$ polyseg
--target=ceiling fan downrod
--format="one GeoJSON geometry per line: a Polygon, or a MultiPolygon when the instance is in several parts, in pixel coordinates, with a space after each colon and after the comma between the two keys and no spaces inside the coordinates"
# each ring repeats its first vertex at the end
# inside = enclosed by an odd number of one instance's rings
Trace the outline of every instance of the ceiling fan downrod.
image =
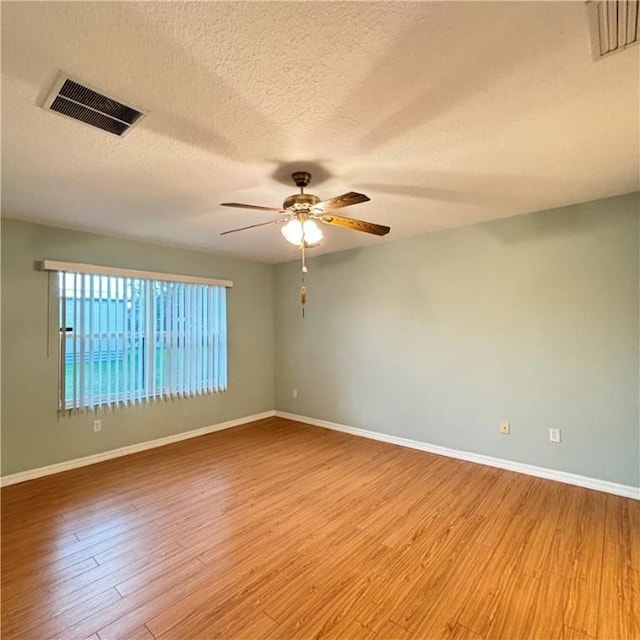
{"type": "Polygon", "coordinates": [[[311,173],[304,171],[300,171],[292,173],[292,178],[294,182],[300,189],[300,193],[303,194],[304,192],[304,187],[308,186],[310,182],[311,178],[311,173]]]}
{"type": "Polygon", "coordinates": [[[302,316],[304,319],[305,315],[306,293],[305,279],[305,275],[307,272],[305,257],[305,249],[306,241],[304,227],[303,225],[302,229],[301,246],[300,244],[301,256],[301,286],[300,297],[302,316]]]}

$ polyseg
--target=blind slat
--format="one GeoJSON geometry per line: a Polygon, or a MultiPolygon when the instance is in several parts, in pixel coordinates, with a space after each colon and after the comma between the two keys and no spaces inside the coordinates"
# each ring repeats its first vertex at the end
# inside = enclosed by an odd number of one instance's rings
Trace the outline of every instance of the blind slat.
{"type": "Polygon", "coordinates": [[[144,397],[143,390],[149,387],[144,377],[144,372],[143,361],[150,358],[152,354],[148,353],[148,347],[146,339],[148,332],[147,321],[148,323],[148,313],[144,313],[149,303],[148,290],[147,291],[148,282],[144,281],[141,290],[141,300],[138,309],[138,333],[139,355],[136,362],[136,377],[138,381],[137,394],[137,400],[138,404],[142,404],[144,397]]]}
{"type": "MultiPolygon", "coordinates": [[[[78,340],[77,336],[78,324],[78,307],[74,299],[73,310],[73,329],[72,333],[73,359],[75,363],[78,359],[78,340]]],[[[78,376],[74,376],[73,381],[73,402],[75,407],[78,407],[78,376]]],[[[78,285],[79,275],[74,273],[74,287],[77,291],[78,285]]]]}
{"type": "Polygon", "coordinates": [[[120,382],[119,400],[125,404],[129,403],[130,399],[131,385],[129,379],[129,370],[128,361],[132,355],[130,345],[129,329],[131,316],[131,299],[130,278],[121,280],[122,286],[121,296],[124,303],[122,310],[122,334],[120,340],[118,358],[120,364],[119,369],[121,374],[119,382],[120,382]]]}

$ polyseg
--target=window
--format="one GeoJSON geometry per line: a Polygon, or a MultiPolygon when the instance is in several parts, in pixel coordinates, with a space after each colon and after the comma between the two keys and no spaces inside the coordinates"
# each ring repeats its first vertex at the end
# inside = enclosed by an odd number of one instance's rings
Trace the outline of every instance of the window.
{"type": "MultiPolygon", "coordinates": [[[[59,324],[60,381],[58,406],[60,410],[89,409],[105,406],[136,404],[152,399],[185,397],[223,391],[227,385],[226,287],[233,283],[194,278],[177,281],[178,276],[106,269],[87,265],[67,265],[86,268],[76,270],[56,269],[59,324]],[[148,277],[135,277],[141,273],[148,277]]],[[[45,268],[62,264],[45,261],[45,268]]]]}

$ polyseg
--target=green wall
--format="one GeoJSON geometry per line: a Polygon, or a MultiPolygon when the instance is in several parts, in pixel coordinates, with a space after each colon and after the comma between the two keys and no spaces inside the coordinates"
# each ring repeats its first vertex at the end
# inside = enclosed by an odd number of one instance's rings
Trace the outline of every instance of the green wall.
{"type": "Polygon", "coordinates": [[[7,475],[275,409],[433,444],[640,487],[639,354],[640,217],[638,193],[604,200],[439,232],[309,259],[307,316],[302,320],[299,305],[299,265],[295,262],[273,266],[139,242],[4,219],[2,223],[2,475],[7,475]],[[216,277],[235,281],[228,297],[230,390],[222,394],[102,412],[103,431],[93,433],[93,414],[59,417],[56,412],[57,374],[56,356],[47,357],[47,275],[34,267],[43,258],[216,277]],[[562,444],[548,442],[548,427],[562,428],[562,444]],[[513,424],[510,437],[498,434],[498,421],[508,419],[513,424]]]}
{"type": "Polygon", "coordinates": [[[639,194],[629,195],[446,231],[309,259],[307,314],[302,320],[299,307],[299,264],[289,263],[276,266],[276,405],[279,410],[448,447],[639,487],[640,483],[639,402],[639,194]],[[561,427],[563,442],[555,445],[548,440],[548,428],[561,427]],[[513,434],[505,436],[498,433],[499,420],[511,420],[513,434]]]}
{"type": "Polygon", "coordinates": [[[2,219],[2,474],[7,475],[219,423],[273,409],[274,393],[273,266],[225,258],[204,253],[2,219]],[[228,293],[229,390],[219,394],[106,411],[93,415],[58,416],[56,411],[57,393],[57,354],[47,357],[47,331],[48,275],[36,269],[35,262],[50,259],[201,276],[234,280],[234,286],[228,293]],[[94,434],[91,423],[96,416],[102,418],[103,430],[94,434]]]}

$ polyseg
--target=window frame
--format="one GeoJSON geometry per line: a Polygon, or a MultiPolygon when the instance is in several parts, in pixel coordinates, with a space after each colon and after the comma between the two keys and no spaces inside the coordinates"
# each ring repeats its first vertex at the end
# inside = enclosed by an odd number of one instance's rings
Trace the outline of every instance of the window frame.
{"type": "MultiPolygon", "coordinates": [[[[50,288],[55,288],[55,295],[50,294],[57,302],[55,327],[58,346],[58,411],[65,413],[77,411],[96,411],[103,407],[124,406],[166,398],[182,397],[227,390],[227,310],[226,293],[213,289],[202,290],[188,285],[231,288],[233,281],[195,276],[164,273],[49,260],[44,260],[40,265],[42,270],[51,272],[50,288]],[[139,334],[147,339],[138,364],[123,365],[123,381],[119,389],[104,394],[101,386],[94,398],[91,392],[86,396],[84,372],[80,371],[80,380],[74,382],[74,397],[68,402],[66,387],[67,335],[75,329],[75,323],[70,332],[66,321],[67,296],[59,295],[68,289],[67,280],[68,274],[74,274],[73,292],[85,291],[86,281],[78,288],[78,275],[82,279],[95,276],[109,278],[106,299],[108,303],[118,298],[116,293],[112,299],[109,289],[118,281],[111,278],[125,278],[123,286],[131,286],[134,280],[140,281],[145,293],[142,311],[138,310],[140,329],[134,328],[134,338],[139,334]],[[155,314],[156,297],[153,293],[153,282],[169,282],[188,286],[175,289],[183,296],[182,320],[191,312],[206,314],[207,324],[212,320],[211,312],[214,308],[217,314],[223,313],[225,317],[217,319],[221,324],[214,341],[224,340],[222,351],[224,372],[222,378],[224,385],[220,388],[212,383],[220,373],[200,381],[199,386],[196,378],[187,376],[188,388],[184,386],[184,368],[179,371],[172,369],[174,375],[183,376],[178,391],[165,381],[164,386],[156,387],[156,370],[154,365],[159,335],[167,336],[168,328],[156,328],[157,318],[155,314]],[[141,385],[139,390],[127,389],[127,367],[135,374],[141,385]],[[190,308],[185,305],[187,292],[193,296],[190,308]],[[78,383],[80,387],[79,398],[75,393],[78,383]],[[93,403],[83,404],[87,396],[93,403]],[[197,290],[202,292],[198,300],[197,290]]],[[[106,332],[98,331],[98,340],[123,339],[123,345],[128,333],[123,321],[123,335],[118,339],[119,328],[112,332],[107,325],[106,332]]],[[[200,326],[201,341],[190,348],[209,348],[209,332],[200,326]]],[[[90,280],[91,301],[89,321],[91,326],[95,304],[94,280],[90,280]]],[[[183,359],[188,356],[186,341],[181,348],[177,341],[171,345],[181,351],[172,353],[183,359]]],[[[123,349],[124,360],[134,357],[135,350],[125,345],[123,349]]],[[[212,343],[211,354],[218,354],[221,347],[212,343]]],[[[196,320],[188,331],[197,337],[196,320]]],[[[187,331],[183,328],[182,333],[183,341],[187,339],[187,331]]],[[[88,340],[94,340],[96,333],[93,329],[88,340]]],[[[169,309],[169,299],[165,298],[164,308],[169,309]]],[[[166,344],[160,341],[160,349],[167,349],[166,344]]],[[[195,370],[192,359],[188,369],[195,370]]],[[[83,345],[80,352],[84,360],[85,354],[83,345]]],[[[123,300],[130,300],[125,293],[123,300]]],[[[80,307],[85,314],[84,303],[80,307]]]]}

